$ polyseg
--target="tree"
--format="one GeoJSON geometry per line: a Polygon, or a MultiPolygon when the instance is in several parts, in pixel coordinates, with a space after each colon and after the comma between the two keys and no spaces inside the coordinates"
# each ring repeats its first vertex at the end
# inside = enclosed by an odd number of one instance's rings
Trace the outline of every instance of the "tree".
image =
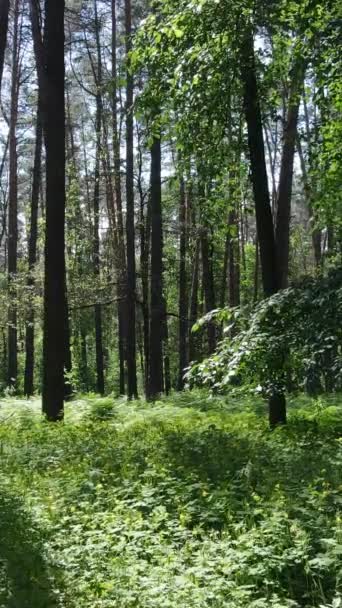
{"type": "Polygon", "coordinates": [[[163,375],[163,338],[165,318],[165,306],[163,298],[163,283],[162,279],[163,271],[163,263],[162,259],[163,253],[162,214],[161,197],[161,142],[160,137],[155,136],[151,148],[151,264],[150,287],[150,328],[149,337],[150,341],[149,352],[149,371],[148,398],[152,400],[158,397],[163,391],[164,386],[163,375]]]}
{"type": "Polygon", "coordinates": [[[17,271],[18,227],[18,168],[17,135],[20,70],[19,58],[21,33],[19,24],[20,10],[20,0],[15,0],[14,9],[12,58],[11,89],[10,115],[9,136],[9,191],[8,214],[8,273],[10,302],[8,318],[8,377],[7,381],[9,386],[16,387],[17,379],[18,356],[17,351],[17,315],[16,292],[15,283],[17,271]]]}
{"type": "Polygon", "coordinates": [[[125,31],[127,68],[126,75],[127,80],[126,97],[126,236],[127,258],[127,342],[126,350],[127,354],[127,394],[129,399],[138,397],[136,369],[136,274],[135,251],[135,231],[134,208],[134,140],[133,105],[134,85],[133,78],[130,67],[130,61],[129,57],[132,46],[131,35],[132,37],[132,13],[131,0],[125,0],[125,31]]]}
{"type": "Polygon", "coordinates": [[[7,39],[8,26],[9,10],[9,0],[1,0],[0,7],[0,91],[1,93],[1,88],[3,71],[5,54],[7,39]]]}
{"type": "Polygon", "coordinates": [[[65,114],[64,85],[65,75],[64,52],[64,0],[57,3],[52,0],[46,0],[45,7],[44,52],[45,58],[44,69],[40,66],[42,90],[41,88],[46,154],[46,208],[45,253],[44,306],[43,373],[43,411],[49,420],[56,421],[63,417],[65,348],[65,306],[66,302],[65,283],[65,114]]]}
{"type": "MultiPolygon", "coordinates": [[[[43,136],[42,127],[41,103],[39,98],[38,103],[36,125],[35,146],[31,197],[30,220],[30,226],[28,252],[28,272],[29,272],[27,284],[30,291],[34,290],[34,274],[37,258],[38,219],[39,200],[41,181],[41,170],[42,140],[43,136]]],[[[26,326],[25,347],[26,356],[25,361],[24,390],[25,395],[30,396],[34,393],[34,368],[35,356],[34,331],[35,317],[33,303],[30,301],[26,326]]],[[[31,293],[29,297],[31,300],[31,293]]]]}

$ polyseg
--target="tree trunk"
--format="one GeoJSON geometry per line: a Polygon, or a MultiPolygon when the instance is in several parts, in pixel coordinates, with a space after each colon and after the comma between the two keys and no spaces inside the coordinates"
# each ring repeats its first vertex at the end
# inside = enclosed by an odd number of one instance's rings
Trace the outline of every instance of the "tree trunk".
{"type": "Polygon", "coordinates": [[[305,72],[305,65],[301,56],[294,65],[286,119],[283,137],[283,146],[278,190],[277,203],[276,240],[278,281],[278,287],[282,289],[288,287],[289,255],[290,222],[291,210],[291,203],[293,179],[294,158],[296,146],[297,128],[300,100],[300,92],[302,88],[305,72]]]}
{"type": "Polygon", "coordinates": [[[8,213],[8,275],[10,302],[8,316],[8,375],[7,380],[8,386],[16,388],[17,378],[17,306],[16,301],[17,293],[15,284],[17,269],[18,225],[18,188],[17,129],[20,70],[18,62],[19,50],[19,0],[15,0],[14,9],[13,41],[12,54],[11,95],[10,117],[9,140],[9,190],[8,213]]]}
{"type": "MultiPolygon", "coordinates": [[[[211,261],[209,253],[208,230],[206,227],[202,228],[201,241],[203,287],[204,291],[206,314],[215,309],[215,295],[213,274],[211,261]]],[[[214,322],[208,322],[208,344],[209,354],[213,353],[216,348],[216,328],[214,322]]]]}
{"type": "MultiPolygon", "coordinates": [[[[102,113],[102,104],[101,93],[97,90],[96,101],[96,120],[95,124],[96,134],[96,151],[94,179],[93,217],[93,225],[94,229],[93,238],[93,260],[95,280],[98,280],[100,276],[100,235],[99,231],[100,219],[100,171],[101,149],[102,113]]],[[[103,395],[105,390],[104,381],[104,366],[103,347],[102,324],[102,310],[100,304],[96,304],[94,312],[95,336],[96,366],[96,389],[99,394],[103,395]]],[[[101,80],[101,65],[99,62],[98,69],[98,79],[101,80]]]]}
{"type": "Polygon", "coordinates": [[[237,211],[233,210],[229,212],[229,220],[228,222],[230,230],[234,228],[234,235],[229,234],[228,265],[229,281],[228,280],[229,287],[229,306],[233,308],[240,305],[240,275],[239,252],[239,245],[238,238],[239,224],[236,212],[237,211]]]}
{"type": "MultiPolygon", "coordinates": [[[[30,228],[28,250],[28,258],[29,274],[27,284],[30,292],[34,289],[34,272],[37,259],[38,216],[41,179],[42,138],[43,134],[42,127],[41,104],[38,99],[35,148],[32,185],[30,219],[30,228]]],[[[25,362],[24,389],[24,395],[31,396],[34,391],[34,365],[35,359],[34,328],[35,318],[31,292],[29,295],[30,300],[28,316],[26,325],[25,348],[26,355],[25,362]]]]}
{"type": "Polygon", "coordinates": [[[1,0],[0,5],[0,95],[1,93],[1,88],[3,71],[5,54],[6,47],[7,41],[8,23],[9,11],[9,0],[1,0]]]}
{"type": "Polygon", "coordinates": [[[161,143],[160,139],[155,138],[151,150],[151,266],[150,299],[150,326],[149,371],[148,398],[152,400],[156,399],[163,391],[163,336],[164,316],[162,264],[163,246],[162,219],[161,194],[161,143]]]}
{"type": "Polygon", "coordinates": [[[297,136],[297,146],[300,162],[303,180],[304,189],[304,193],[309,215],[311,225],[312,237],[312,244],[313,250],[316,269],[318,269],[321,267],[322,259],[322,234],[321,230],[315,227],[315,216],[312,201],[312,197],[311,190],[302,147],[300,138],[301,137],[297,136]]]}
{"type": "Polygon", "coordinates": [[[187,231],[186,196],[184,179],[181,176],[180,183],[179,218],[180,234],[180,255],[179,278],[179,367],[177,388],[180,392],[184,387],[184,371],[188,364],[188,304],[187,281],[186,256],[187,231]]]}
{"type": "Polygon", "coordinates": [[[198,336],[192,332],[192,326],[196,323],[198,316],[198,300],[199,278],[200,247],[200,242],[199,237],[196,242],[195,257],[194,259],[190,302],[190,311],[189,344],[189,362],[195,362],[198,358],[199,354],[198,349],[198,336]]]}
{"type": "Polygon", "coordinates": [[[112,0],[111,5],[112,35],[112,118],[113,144],[113,155],[114,183],[116,206],[118,230],[118,245],[120,249],[122,261],[120,267],[118,302],[118,324],[119,356],[119,365],[120,371],[119,388],[121,396],[125,394],[125,356],[126,346],[125,342],[126,330],[126,319],[125,300],[124,300],[126,285],[126,260],[124,231],[122,207],[121,174],[120,139],[118,124],[117,74],[117,29],[116,0],[112,0]]]}
{"type": "Polygon", "coordinates": [[[43,91],[41,89],[46,151],[46,217],[45,242],[44,322],[43,355],[44,370],[43,375],[43,411],[52,422],[63,418],[64,402],[65,329],[66,294],[65,289],[65,114],[64,91],[65,70],[64,61],[64,0],[45,0],[45,61],[43,65],[43,91]]]}
{"type": "MultiPolygon", "coordinates": [[[[127,299],[126,303],[127,321],[127,391],[128,399],[138,398],[136,364],[136,273],[135,250],[135,230],[134,207],[134,175],[133,108],[134,82],[130,71],[130,67],[128,64],[126,76],[127,80],[126,99],[126,236],[127,258],[127,299]]],[[[128,61],[132,46],[131,38],[132,34],[132,19],[131,0],[125,0],[125,25],[126,47],[126,56],[128,61]]]]}
{"type": "MultiPolygon", "coordinates": [[[[277,268],[276,248],[267,174],[260,105],[256,74],[252,29],[248,27],[244,37],[241,50],[242,58],[242,79],[244,90],[244,103],[248,134],[248,142],[251,166],[251,173],[255,206],[257,230],[259,246],[264,294],[269,296],[277,292],[280,285],[277,268]]],[[[285,395],[281,392],[277,392],[269,399],[269,415],[271,428],[286,421],[286,406],[285,395]]]]}
{"type": "Polygon", "coordinates": [[[276,251],[274,231],[268,184],[262,126],[262,122],[256,74],[252,32],[249,27],[245,34],[241,50],[242,60],[242,69],[241,73],[244,90],[244,103],[248,134],[248,142],[251,166],[251,176],[254,196],[257,228],[260,252],[262,275],[264,292],[266,296],[274,294],[279,288],[276,260],[276,251]]]}

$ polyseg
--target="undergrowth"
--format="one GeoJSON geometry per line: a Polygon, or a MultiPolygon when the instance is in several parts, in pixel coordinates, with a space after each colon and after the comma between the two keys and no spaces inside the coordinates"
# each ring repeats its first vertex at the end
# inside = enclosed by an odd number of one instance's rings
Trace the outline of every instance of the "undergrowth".
{"type": "Polygon", "coordinates": [[[302,607],[338,608],[341,604],[341,515],[342,414],[337,397],[315,401],[300,396],[292,403],[289,426],[270,433],[261,403],[209,399],[201,393],[187,393],[156,404],[114,402],[110,399],[80,399],[69,405],[65,424],[50,425],[40,419],[37,402],[4,402],[0,407],[0,608],[270,608],[302,607]]]}

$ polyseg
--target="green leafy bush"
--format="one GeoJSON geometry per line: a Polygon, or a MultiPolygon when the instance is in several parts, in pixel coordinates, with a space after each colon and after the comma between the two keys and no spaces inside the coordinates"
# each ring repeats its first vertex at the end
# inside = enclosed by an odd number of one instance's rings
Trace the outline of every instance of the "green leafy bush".
{"type": "Polygon", "coordinates": [[[54,608],[161,608],[261,608],[278,607],[329,608],[340,605],[341,563],[340,473],[342,461],[341,408],[337,400],[298,398],[290,410],[288,427],[269,432],[265,418],[255,413],[263,404],[251,400],[237,401],[218,397],[210,399],[195,391],[152,406],[141,403],[113,403],[113,417],[106,420],[91,419],[92,401],[67,405],[66,423],[53,426],[32,413],[31,425],[24,425],[16,401],[12,413],[0,424],[0,520],[1,608],[54,608]]]}
{"type": "MultiPolygon", "coordinates": [[[[342,271],[338,270],[330,273],[328,277],[317,279],[305,279],[299,284],[282,291],[258,304],[251,314],[246,315],[243,311],[215,311],[214,315],[221,321],[226,317],[231,322],[226,331],[226,335],[215,354],[206,360],[191,367],[187,375],[188,384],[205,386],[217,392],[223,392],[239,386],[259,391],[267,395],[281,391],[304,390],[310,394],[342,390],[342,271]]],[[[202,324],[209,318],[204,317],[202,324]]]]}

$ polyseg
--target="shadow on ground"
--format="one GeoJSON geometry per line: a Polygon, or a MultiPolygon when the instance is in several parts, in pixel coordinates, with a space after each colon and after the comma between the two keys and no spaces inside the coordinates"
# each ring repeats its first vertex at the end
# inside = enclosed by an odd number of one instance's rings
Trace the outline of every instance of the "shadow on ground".
{"type": "Polygon", "coordinates": [[[56,572],[51,571],[44,557],[44,535],[34,524],[32,520],[28,515],[21,501],[14,497],[7,489],[0,485],[0,608],[57,608],[59,604],[52,575],[56,578],[56,572]]]}

